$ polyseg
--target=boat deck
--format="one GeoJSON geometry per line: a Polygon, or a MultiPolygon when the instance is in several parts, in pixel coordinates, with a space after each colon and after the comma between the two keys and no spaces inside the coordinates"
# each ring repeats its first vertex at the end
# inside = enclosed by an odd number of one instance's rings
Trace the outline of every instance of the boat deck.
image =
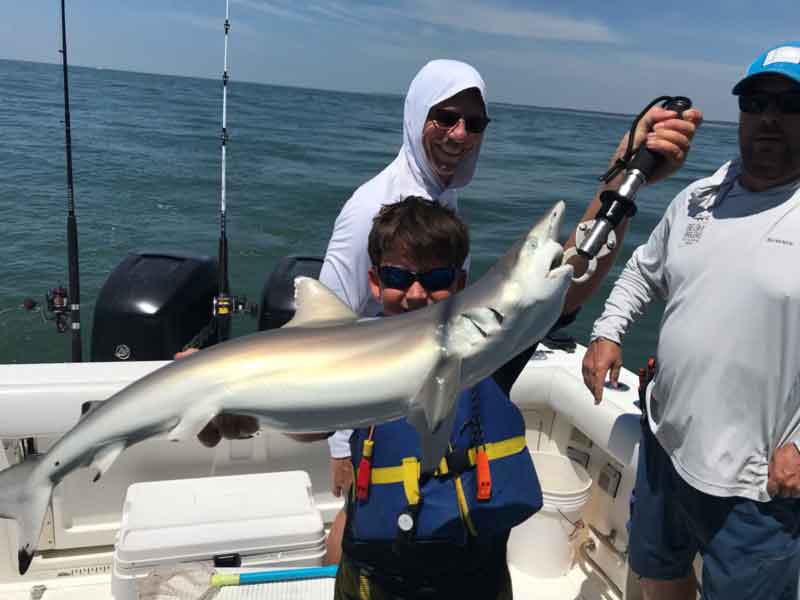
{"type": "MultiPolygon", "coordinates": [[[[619,596],[610,591],[604,580],[579,561],[567,576],[551,579],[529,577],[513,565],[510,566],[515,598],[519,600],[587,600],[592,599],[619,600],[619,596]]],[[[43,582],[32,588],[29,583],[2,587],[2,600],[112,600],[110,582],[108,576],[88,576],[69,580],[61,579],[43,582]]],[[[305,581],[286,582],[223,588],[212,598],[216,600],[330,600],[333,596],[334,580],[330,578],[305,581]]],[[[139,600],[198,600],[198,594],[185,592],[172,595],[142,595],[139,600]]]]}

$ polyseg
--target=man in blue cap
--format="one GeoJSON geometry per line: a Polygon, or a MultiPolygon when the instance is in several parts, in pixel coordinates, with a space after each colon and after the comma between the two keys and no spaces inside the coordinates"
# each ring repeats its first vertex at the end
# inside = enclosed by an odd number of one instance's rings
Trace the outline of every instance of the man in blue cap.
{"type": "Polygon", "coordinates": [[[739,156],[723,165],[714,175],[691,184],[675,198],[646,243],[637,248],[614,287],[601,317],[596,321],[583,366],[584,381],[599,403],[607,372],[615,384],[622,363],[620,340],[631,322],[655,296],[666,300],[658,345],[659,368],[642,419],[643,430],[630,526],[630,564],[641,577],[646,600],[694,599],[697,591],[692,565],[697,552],[703,556],[702,595],[703,599],[796,600],[800,567],[800,301],[800,67],[800,41],[777,46],[760,55],[733,89],[739,104],[739,156]]]}

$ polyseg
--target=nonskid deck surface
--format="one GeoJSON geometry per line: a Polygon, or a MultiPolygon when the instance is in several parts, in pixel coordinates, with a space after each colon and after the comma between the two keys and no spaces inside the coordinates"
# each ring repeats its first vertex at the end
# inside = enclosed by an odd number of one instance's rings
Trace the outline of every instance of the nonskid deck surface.
{"type": "MultiPolygon", "coordinates": [[[[333,598],[334,580],[330,578],[317,580],[272,583],[263,585],[254,585],[222,588],[213,598],[217,600],[329,600],[333,598]]],[[[68,586],[64,587],[48,587],[10,591],[5,590],[0,585],[0,599],[9,600],[113,600],[110,590],[110,581],[100,583],[68,586]]],[[[139,600],[198,600],[198,595],[193,594],[142,596],[139,600]]]]}

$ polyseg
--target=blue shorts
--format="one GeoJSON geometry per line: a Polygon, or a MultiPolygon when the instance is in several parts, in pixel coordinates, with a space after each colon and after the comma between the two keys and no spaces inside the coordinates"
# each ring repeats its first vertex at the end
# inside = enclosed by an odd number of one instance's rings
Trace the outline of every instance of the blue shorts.
{"type": "Polygon", "coordinates": [[[670,459],[645,422],[643,429],[634,494],[631,505],[629,561],[633,570],[642,577],[665,580],[682,578],[689,574],[695,555],[699,552],[703,557],[702,598],[710,600],[796,600],[798,596],[798,577],[800,573],[800,499],[778,499],[764,503],[738,497],[725,498],[708,495],[691,487],[677,474],[670,459]]]}

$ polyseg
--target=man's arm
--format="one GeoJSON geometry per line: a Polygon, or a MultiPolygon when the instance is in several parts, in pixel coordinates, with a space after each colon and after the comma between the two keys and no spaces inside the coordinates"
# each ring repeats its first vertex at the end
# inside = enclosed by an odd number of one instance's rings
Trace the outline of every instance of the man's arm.
{"type": "MultiPolygon", "coordinates": [[[[702,113],[695,109],[686,111],[680,120],[675,112],[653,107],[640,122],[635,133],[634,148],[645,142],[648,148],[664,156],[667,160],[656,171],[650,179],[651,183],[664,179],[678,170],[685,161],[695,131],[702,121],[702,113]]],[[[613,265],[627,229],[629,219],[626,217],[615,231],[618,244],[609,254],[599,259],[596,271],[587,281],[579,284],[573,282],[568,290],[562,315],[553,329],[558,329],[566,326],[573,321],[581,306],[599,286],[613,265]]],[[[496,383],[508,394],[538,345],[538,341],[529,348],[512,359],[493,374],[496,383]]],[[[593,218],[601,207],[600,194],[607,190],[618,190],[625,174],[620,174],[613,181],[602,185],[586,209],[580,222],[593,218]]],[[[577,255],[570,262],[576,270],[575,277],[582,275],[589,263],[577,255]]],[[[620,142],[610,161],[609,166],[623,155],[627,147],[628,133],[620,142]]],[[[565,250],[576,245],[574,232],[565,244],[565,250]]]]}
{"type": "MultiPolygon", "coordinates": [[[[651,150],[664,156],[665,160],[654,173],[649,182],[651,184],[664,179],[676,172],[683,164],[690,148],[691,141],[697,128],[702,123],[702,113],[694,108],[684,112],[682,118],[678,118],[674,111],[668,111],[660,107],[653,107],[641,120],[636,129],[634,143],[635,148],[644,143],[651,150]]],[[[571,314],[577,311],[600,285],[611,268],[622,245],[630,219],[626,217],[615,230],[617,243],[610,253],[598,260],[597,269],[587,281],[579,284],[573,282],[567,293],[563,314],[571,314]]],[[[587,208],[580,222],[594,218],[601,206],[600,195],[604,190],[617,190],[624,179],[624,172],[607,184],[603,184],[587,208]]],[[[583,257],[577,256],[569,260],[575,270],[575,277],[582,275],[589,263],[583,257]]],[[[628,133],[622,139],[609,164],[612,164],[623,155],[627,146],[628,133]]],[[[565,245],[565,250],[576,245],[574,231],[565,245]]]]}
{"type": "Polygon", "coordinates": [[[655,296],[666,297],[668,286],[664,265],[666,258],[666,250],[671,224],[671,216],[675,205],[675,201],[651,234],[647,242],[635,250],[616,282],[605,304],[604,311],[594,324],[591,336],[591,342],[583,359],[582,368],[584,383],[594,396],[596,405],[601,401],[606,375],[610,371],[610,382],[616,386],[622,362],[621,340],[631,322],[642,313],[655,296]]]}

